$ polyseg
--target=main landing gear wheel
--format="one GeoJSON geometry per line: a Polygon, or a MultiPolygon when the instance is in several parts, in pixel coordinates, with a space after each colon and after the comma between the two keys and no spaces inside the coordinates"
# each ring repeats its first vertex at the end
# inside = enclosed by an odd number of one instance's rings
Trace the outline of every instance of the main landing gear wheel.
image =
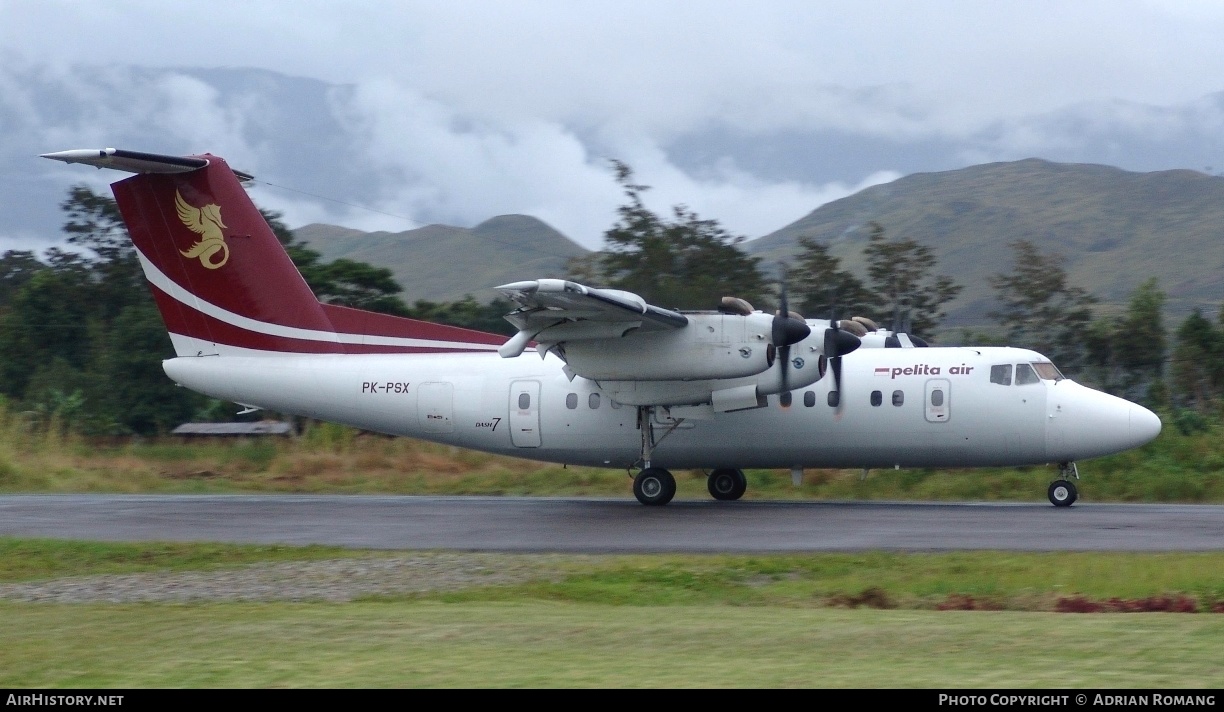
{"type": "Polygon", "coordinates": [[[715,499],[725,501],[737,500],[744,494],[747,485],[745,476],[742,470],[733,468],[721,468],[713,470],[709,475],[707,482],[709,492],[715,499]]]}
{"type": "Polygon", "coordinates": [[[1078,498],[1078,494],[1076,486],[1069,480],[1060,479],[1051,483],[1048,489],[1048,497],[1051,503],[1057,507],[1070,507],[1078,498]]]}
{"type": "Polygon", "coordinates": [[[640,471],[634,479],[633,490],[635,496],[643,505],[658,506],[665,505],[671,501],[676,492],[676,483],[674,477],[667,469],[656,467],[649,467],[640,471]]]}

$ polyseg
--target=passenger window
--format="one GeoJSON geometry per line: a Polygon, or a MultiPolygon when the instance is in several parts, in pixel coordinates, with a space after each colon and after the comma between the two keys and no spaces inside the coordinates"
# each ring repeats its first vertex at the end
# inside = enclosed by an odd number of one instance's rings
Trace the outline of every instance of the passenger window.
{"type": "Polygon", "coordinates": [[[527,393],[521,393],[518,398],[518,408],[521,410],[528,410],[530,407],[530,395],[527,393]]]}
{"type": "Polygon", "coordinates": [[[596,393],[591,393],[588,398],[588,404],[590,409],[598,409],[600,405],[600,394],[596,393]]]}
{"type": "Polygon", "coordinates": [[[991,383],[1008,386],[1012,384],[1012,367],[1009,363],[1002,365],[995,365],[991,367],[990,378],[991,383]]]}
{"type": "Polygon", "coordinates": [[[804,394],[804,407],[814,407],[816,400],[815,393],[812,391],[806,391],[804,394]]]}
{"type": "Polygon", "coordinates": [[[882,392],[877,390],[872,392],[870,397],[870,401],[872,406],[880,406],[882,403],[882,392]]]}
{"type": "Polygon", "coordinates": [[[622,405],[618,402],[614,400],[610,400],[610,407],[615,410],[616,409],[620,409],[622,405]]]}
{"type": "Polygon", "coordinates": [[[577,409],[578,398],[576,393],[569,393],[566,398],[566,404],[567,408],[572,409],[577,409]]]}
{"type": "Polygon", "coordinates": [[[1015,376],[1015,381],[1017,385],[1025,385],[1038,383],[1040,380],[1030,364],[1023,363],[1016,365],[1015,376]]]}
{"type": "Polygon", "coordinates": [[[827,402],[829,407],[838,407],[840,400],[840,395],[838,391],[830,391],[827,397],[827,402]]]}
{"type": "Polygon", "coordinates": [[[899,390],[895,390],[892,394],[892,405],[898,407],[902,406],[904,403],[904,395],[903,391],[899,390]]]}
{"type": "Polygon", "coordinates": [[[944,392],[940,389],[933,389],[930,396],[931,405],[935,407],[941,407],[944,403],[944,392]]]}

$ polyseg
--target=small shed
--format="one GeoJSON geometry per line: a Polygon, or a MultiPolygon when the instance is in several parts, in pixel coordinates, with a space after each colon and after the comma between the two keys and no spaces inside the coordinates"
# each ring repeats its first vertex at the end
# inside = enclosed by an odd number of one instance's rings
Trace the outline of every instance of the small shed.
{"type": "Polygon", "coordinates": [[[182,437],[251,437],[280,436],[285,437],[295,435],[293,423],[281,421],[259,421],[257,422],[224,422],[202,423],[185,423],[175,428],[171,434],[182,437]]]}

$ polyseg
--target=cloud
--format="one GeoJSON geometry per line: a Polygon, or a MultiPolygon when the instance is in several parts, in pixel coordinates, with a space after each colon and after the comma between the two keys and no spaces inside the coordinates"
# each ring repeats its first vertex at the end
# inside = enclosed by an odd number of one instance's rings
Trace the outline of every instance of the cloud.
{"type": "Polygon", "coordinates": [[[489,119],[551,121],[583,130],[619,123],[660,140],[722,116],[753,130],[839,128],[848,122],[893,131],[897,125],[934,132],[970,132],[997,120],[1054,110],[1069,103],[1115,98],[1160,104],[1188,101],[1219,88],[1224,14],[1211,3],[1159,3],[1148,0],[1087,0],[1075,3],[983,3],[960,0],[908,4],[882,0],[738,2],[515,2],[355,1],[343,3],[300,3],[289,10],[280,2],[221,3],[185,0],[171,4],[142,0],[82,4],[69,0],[19,1],[8,4],[0,46],[38,62],[66,66],[74,63],[174,67],[249,66],[344,84],[391,78],[464,114],[489,119]]]}
{"type": "MultiPolygon", "coordinates": [[[[330,222],[367,230],[399,231],[434,222],[471,226],[498,214],[523,213],[539,217],[587,247],[598,248],[623,196],[614,181],[608,158],[617,158],[633,164],[642,180],[656,185],[650,196],[664,210],[683,202],[707,217],[719,219],[732,231],[754,237],[772,230],[855,188],[842,183],[767,179],[724,159],[698,177],[677,165],[651,136],[639,131],[608,129],[589,137],[558,121],[513,115],[501,118],[468,111],[392,79],[375,79],[343,87],[250,71],[155,70],[121,66],[64,68],[28,66],[0,72],[0,85],[23,88],[0,102],[19,140],[0,136],[0,152],[15,156],[66,148],[114,146],[177,153],[210,151],[258,177],[252,194],[262,206],[282,212],[290,225],[330,222]],[[310,113],[317,126],[303,131],[300,117],[310,113]]],[[[70,183],[84,182],[101,193],[117,174],[40,164],[36,169],[57,188],[42,197],[49,212],[70,183]]]]}
{"type": "MultiPolygon", "coordinates": [[[[432,221],[471,225],[500,213],[532,213],[593,248],[621,200],[606,161],[616,157],[632,164],[657,210],[680,202],[750,237],[770,232],[850,190],[904,173],[1037,155],[1051,159],[1109,161],[1132,169],[1224,163],[1219,102],[1200,98],[1222,88],[1224,16],[1213,4],[1102,0],[1075,3],[877,2],[643,2],[412,2],[284,3],[127,0],[99,3],[13,1],[0,7],[0,159],[18,165],[33,153],[72,147],[113,145],[168,152],[212,150],[266,181],[255,193],[294,225],[323,220],[365,229],[402,230],[432,221]]],[[[47,167],[33,170],[53,185],[103,178],[47,167]]],[[[12,178],[1,187],[31,198],[12,178]]]]}

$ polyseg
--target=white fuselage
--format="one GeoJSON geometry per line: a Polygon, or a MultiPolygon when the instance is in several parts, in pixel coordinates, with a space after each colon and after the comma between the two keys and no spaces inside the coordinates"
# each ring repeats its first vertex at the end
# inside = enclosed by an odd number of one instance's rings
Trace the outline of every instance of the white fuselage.
{"type": "MultiPolygon", "coordinates": [[[[1012,348],[863,349],[844,357],[841,407],[829,406],[830,376],[794,392],[790,407],[771,395],[764,408],[686,417],[653,451],[653,461],[670,468],[757,467],[949,467],[1017,465],[1067,461],[1106,455],[1145,443],[1159,433],[1160,420],[1145,408],[1066,380],[1006,385],[990,382],[991,365],[1047,362],[1036,352],[1012,348]]],[[[567,378],[557,357],[527,353],[507,360],[491,353],[384,355],[234,355],[174,358],[164,362],[165,370],[177,383],[213,397],[279,412],[343,423],[354,427],[542,461],[625,468],[639,461],[641,441],[636,408],[613,403],[593,380],[567,378]]],[[[660,407],[652,420],[657,439],[674,424],[660,407]]]]}

